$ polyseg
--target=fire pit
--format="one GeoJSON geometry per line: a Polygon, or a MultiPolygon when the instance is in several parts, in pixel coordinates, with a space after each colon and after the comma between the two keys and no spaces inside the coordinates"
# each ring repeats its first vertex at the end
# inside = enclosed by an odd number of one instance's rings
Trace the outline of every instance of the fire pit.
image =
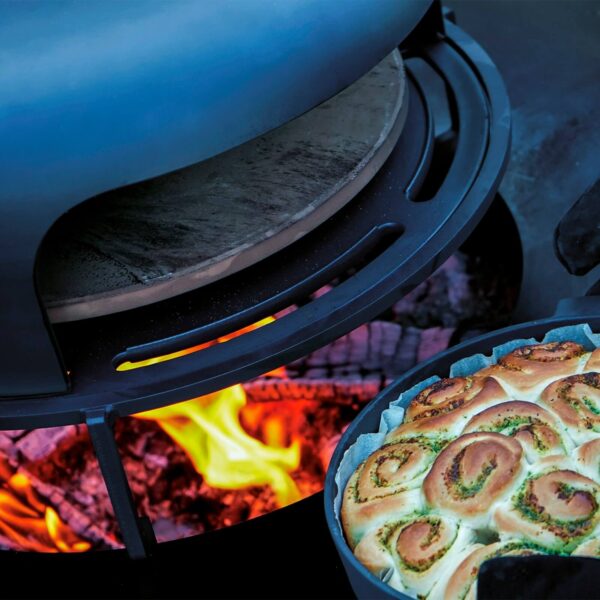
{"type": "MultiPolygon", "coordinates": [[[[260,531],[260,522],[280,523],[295,511],[306,511],[320,488],[336,441],[364,404],[399,374],[474,330],[496,326],[512,310],[520,273],[489,273],[476,259],[481,247],[470,239],[462,254],[454,254],[489,209],[492,218],[507,211],[500,202],[490,209],[507,157],[510,116],[504,86],[492,63],[475,42],[442,15],[440,4],[426,1],[405,9],[416,30],[392,54],[351,87],[279,130],[273,128],[331,96],[365,73],[399,43],[378,12],[384,38],[337,82],[285,115],[270,116],[252,133],[241,130],[217,149],[228,151],[215,158],[216,147],[192,155],[187,137],[181,148],[187,158],[125,176],[114,164],[114,173],[104,165],[102,185],[92,161],[78,173],[76,192],[57,183],[48,207],[35,222],[10,212],[15,229],[5,235],[20,240],[10,248],[6,280],[15,286],[0,304],[10,351],[0,367],[1,486],[4,493],[0,545],[8,549],[75,554],[126,547],[128,556],[171,564],[169,548],[188,549],[194,535],[216,552],[232,530],[260,531]],[[213,209],[224,222],[233,203],[221,202],[213,183],[262,152],[282,173],[258,160],[245,170],[265,196],[293,186],[295,205],[290,218],[258,233],[250,225],[207,257],[213,232],[197,211],[169,221],[172,233],[163,239],[165,207],[195,206],[206,190],[213,190],[213,209]],[[347,102],[349,119],[360,113],[371,137],[332,130],[335,120],[318,116],[347,102]],[[193,220],[192,237],[208,232],[196,255],[181,255],[193,220]],[[315,168],[330,152],[335,169],[315,178],[315,168]],[[300,158],[287,152],[289,139],[305,152],[300,158]],[[139,223],[152,232],[140,250],[139,223]],[[334,146],[342,133],[342,149],[354,143],[352,157],[334,146]],[[135,230],[135,248],[120,243],[135,230]],[[32,271],[37,253],[35,284],[21,273],[32,271]],[[179,200],[170,205],[160,199],[171,193],[179,200]],[[267,185],[260,178],[278,173],[267,185]]],[[[244,177],[229,182],[245,210],[252,199],[244,177]]],[[[118,551],[95,553],[115,569],[118,551]]],[[[264,533],[261,548],[273,550],[273,537],[264,533]]],[[[4,204],[11,207],[13,187],[6,187],[4,204]]],[[[264,216],[269,198],[254,211],[264,216]]],[[[85,559],[71,556],[73,566],[85,559]]]]}
{"type": "MultiPolygon", "coordinates": [[[[342,432],[364,405],[394,379],[458,339],[505,322],[516,301],[520,273],[518,269],[491,273],[482,268],[491,247],[477,240],[488,239],[502,222],[507,248],[518,254],[518,235],[505,206],[499,197],[462,251],[452,256],[429,278],[373,322],[363,325],[323,348],[254,380],[193,400],[119,420],[114,433],[138,512],[151,520],[158,542],[182,538],[241,523],[321,491],[329,460],[342,432]]],[[[4,468],[2,474],[5,512],[0,520],[1,544],[6,549],[46,552],[78,552],[122,547],[122,540],[87,430],[81,425],[45,429],[11,431],[0,434],[4,468]]]]}

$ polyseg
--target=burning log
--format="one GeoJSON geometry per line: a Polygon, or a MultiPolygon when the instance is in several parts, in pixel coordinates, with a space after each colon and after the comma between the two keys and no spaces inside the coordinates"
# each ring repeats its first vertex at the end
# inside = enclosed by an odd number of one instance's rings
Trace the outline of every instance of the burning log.
{"type": "Polygon", "coordinates": [[[297,379],[259,379],[243,384],[250,403],[279,402],[287,400],[312,401],[317,403],[350,404],[356,403],[363,404],[371,400],[383,387],[381,377],[369,375],[365,377],[347,377],[343,379],[321,379],[308,377],[297,379]]]}
{"type": "Polygon", "coordinates": [[[66,426],[64,427],[57,427],[38,429],[27,432],[15,444],[17,449],[27,461],[34,462],[48,456],[55,451],[59,444],[63,441],[78,435],[82,430],[82,426],[66,426]]]}
{"type": "MultiPolygon", "coordinates": [[[[365,383],[368,389],[373,389],[373,381],[378,378],[386,384],[422,361],[447,348],[455,328],[436,327],[425,330],[384,321],[375,321],[361,326],[330,344],[288,365],[287,371],[290,378],[301,383],[307,379],[332,380],[334,386],[339,383],[341,395],[349,394],[349,386],[344,382],[351,381],[355,392],[359,384],[365,383]]],[[[366,397],[365,391],[359,393],[366,397]]],[[[292,394],[297,392],[290,390],[292,394]]]]}
{"type": "Polygon", "coordinates": [[[472,288],[472,279],[467,270],[467,258],[463,255],[457,252],[445,261],[432,275],[394,305],[393,312],[396,319],[402,323],[415,325],[426,329],[434,325],[446,327],[456,327],[463,321],[471,317],[477,310],[477,295],[472,288]]]}
{"type": "MultiPolygon", "coordinates": [[[[122,452],[124,465],[139,510],[151,518],[161,540],[208,531],[265,513],[297,497],[303,497],[320,490],[327,465],[340,433],[360,408],[397,375],[447,345],[452,329],[436,328],[425,331],[388,322],[373,322],[358,329],[288,367],[288,378],[283,370],[243,385],[248,403],[237,402],[234,412],[218,411],[228,431],[239,418],[238,434],[232,445],[256,449],[273,457],[280,466],[266,464],[267,476],[245,478],[240,489],[230,490],[226,481],[215,481],[212,474],[221,477],[222,465],[207,478],[202,452],[182,449],[181,433],[196,421],[202,433],[191,437],[194,445],[205,448],[201,440],[216,422],[204,419],[210,411],[200,402],[197,409],[185,414],[149,415],[178,441],[178,446],[151,421],[132,419],[120,422],[115,433],[122,452]],[[294,444],[296,456],[292,462],[286,462],[294,444]]],[[[84,426],[72,426],[25,431],[4,432],[0,434],[0,449],[10,462],[12,471],[22,477],[38,500],[34,507],[35,522],[43,524],[47,514],[51,525],[60,522],[64,532],[63,549],[83,549],[85,544],[107,547],[119,546],[115,518],[84,426]]],[[[11,548],[23,546],[23,540],[15,533],[12,538],[0,526],[0,544],[11,548]]],[[[56,546],[42,534],[47,550],[56,550],[56,546]]],[[[211,444],[205,447],[228,448],[226,443],[211,444]]]]}
{"type": "Polygon", "coordinates": [[[80,552],[89,550],[93,542],[101,542],[106,535],[94,526],[89,518],[64,500],[64,492],[59,488],[42,483],[23,467],[16,470],[6,458],[0,461],[0,544],[7,548],[43,552],[80,552]]]}

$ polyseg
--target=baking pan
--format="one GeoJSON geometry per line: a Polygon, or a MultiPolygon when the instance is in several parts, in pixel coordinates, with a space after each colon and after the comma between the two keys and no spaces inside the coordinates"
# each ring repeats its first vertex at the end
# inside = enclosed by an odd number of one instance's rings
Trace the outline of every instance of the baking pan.
{"type": "MultiPolygon", "coordinates": [[[[327,523],[352,588],[359,598],[375,598],[408,600],[412,597],[393,589],[367,570],[355,557],[347,544],[334,510],[334,500],[337,494],[336,474],[346,450],[352,446],[361,434],[377,432],[381,414],[402,393],[418,383],[434,375],[448,376],[451,365],[459,360],[479,353],[490,355],[494,347],[515,339],[534,338],[541,340],[549,330],[564,326],[588,323],[594,332],[600,331],[600,295],[562,300],[552,317],[514,325],[468,340],[449,349],[416,366],[385,389],[382,393],[369,403],[344,433],[333,455],[327,474],[324,492],[325,509],[327,523]]],[[[570,597],[587,598],[585,585],[589,588],[588,578],[573,577],[569,583],[570,597]]],[[[590,559],[568,558],[563,564],[586,563],[586,574],[593,568],[598,575],[600,571],[600,561],[592,561],[599,566],[590,567],[590,559]]],[[[566,597],[557,589],[546,589],[545,598],[566,597]]],[[[503,559],[491,563],[486,569],[486,578],[490,578],[490,567],[497,563],[499,567],[505,564],[503,559]]],[[[539,560],[529,561],[532,577],[539,565],[539,560]]],[[[522,557],[512,557],[510,561],[522,561],[522,557]]],[[[549,569],[554,569],[555,561],[552,565],[548,564],[549,569]]],[[[519,596],[511,595],[502,597],[515,598],[519,596]]],[[[484,597],[479,589],[479,598],[484,597]]]]}

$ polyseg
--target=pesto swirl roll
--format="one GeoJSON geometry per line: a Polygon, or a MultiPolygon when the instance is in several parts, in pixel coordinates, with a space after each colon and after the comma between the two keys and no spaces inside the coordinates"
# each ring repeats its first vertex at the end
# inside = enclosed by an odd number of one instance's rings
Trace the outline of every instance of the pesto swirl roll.
{"type": "Polygon", "coordinates": [[[401,515],[412,513],[420,508],[422,504],[421,484],[438,451],[435,444],[425,439],[413,439],[385,445],[367,458],[356,470],[348,481],[342,502],[341,519],[349,543],[353,548],[368,529],[383,524],[391,518],[397,519],[401,515]]]}
{"type": "Polygon", "coordinates": [[[386,439],[390,441],[406,437],[427,436],[439,439],[454,437],[458,435],[471,416],[490,406],[509,399],[506,393],[495,379],[490,378],[476,377],[457,377],[439,380],[419,393],[410,403],[407,409],[404,423],[388,434],[386,439]]]}
{"type": "Polygon", "coordinates": [[[515,399],[532,400],[536,394],[553,380],[581,371],[589,355],[583,346],[574,342],[567,341],[528,345],[520,347],[500,358],[496,364],[480,371],[478,375],[488,375],[496,378],[515,399]]]}
{"type": "Polygon", "coordinates": [[[477,596],[477,578],[481,565],[487,560],[503,556],[524,556],[543,553],[542,549],[532,543],[519,540],[508,540],[486,545],[479,545],[468,554],[453,571],[448,578],[441,578],[428,597],[428,600],[475,600],[477,596]]]}
{"type": "Polygon", "coordinates": [[[573,449],[573,445],[569,437],[565,435],[563,427],[553,415],[543,408],[533,403],[521,401],[510,401],[491,407],[474,416],[467,424],[462,433],[481,431],[495,432],[515,438],[522,446],[528,462],[534,462],[544,456],[563,454],[573,449]]]}
{"type": "Polygon", "coordinates": [[[427,595],[441,574],[447,569],[452,568],[461,552],[472,545],[475,535],[474,531],[462,525],[455,519],[433,515],[419,515],[410,519],[392,522],[367,533],[355,548],[355,554],[359,561],[375,574],[397,589],[421,597],[427,595]]]}
{"type": "Polygon", "coordinates": [[[600,485],[594,481],[573,470],[571,461],[565,457],[552,457],[539,462],[536,469],[529,473],[523,482],[508,501],[494,510],[493,523],[503,538],[521,538],[527,540],[551,551],[569,553],[585,539],[593,534],[600,521],[600,485]]]}
{"type": "Polygon", "coordinates": [[[514,439],[494,432],[476,432],[463,435],[448,445],[438,456],[424,480],[423,489],[427,506],[441,513],[453,515],[474,527],[484,527],[488,525],[490,508],[512,490],[523,469],[522,461],[523,451],[521,445],[514,439]]]}
{"type": "Polygon", "coordinates": [[[542,393],[540,402],[557,415],[564,424],[572,438],[579,444],[597,438],[600,431],[600,373],[594,372],[590,372],[563,378],[549,385],[542,393]]]}

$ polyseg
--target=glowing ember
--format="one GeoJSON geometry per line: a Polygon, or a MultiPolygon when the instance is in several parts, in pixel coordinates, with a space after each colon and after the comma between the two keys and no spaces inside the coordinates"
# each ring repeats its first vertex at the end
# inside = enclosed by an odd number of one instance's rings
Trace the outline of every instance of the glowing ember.
{"type": "Polygon", "coordinates": [[[275,317],[266,317],[266,318],[234,332],[223,336],[211,341],[165,355],[158,356],[145,360],[133,362],[127,361],[122,363],[117,367],[116,371],[125,371],[145,367],[162,362],[167,361],[191,354],[216,344],[226,342],[239,336],[264,326],[275,321],[275,317]]]}
{"type": "Polygon", "coordinates": [[[0,489],[0,532],[23,550],[52,553],[61,552],[82,552],[90,549],[91,544],[81,539],[66,525],[62,522],[56,511],[42,502],[33,489],[27,477],[20,473],[12,475],[5,481],[0,489]]]}
{"type": "Polygon", "coordinates": [[[287,447],[281,447],[283,424],[272,419],[269,425],[270,434],[267,445],[247,434],[240,424],[240,411],[246,404],[246,394],[240,384],[229,388],[179,404],[141,413],[134,416],[156,421],[188,455],[198,473],[202,475],[207,483],[215,488],[230,489],[240,489],[245,487],[266,485],[270,486],[275,494],[279,505],[284,506],[301,498],[300,493],[289,473],[298,468],[300,463],[300,442],[296,439],[287,447]]]}

